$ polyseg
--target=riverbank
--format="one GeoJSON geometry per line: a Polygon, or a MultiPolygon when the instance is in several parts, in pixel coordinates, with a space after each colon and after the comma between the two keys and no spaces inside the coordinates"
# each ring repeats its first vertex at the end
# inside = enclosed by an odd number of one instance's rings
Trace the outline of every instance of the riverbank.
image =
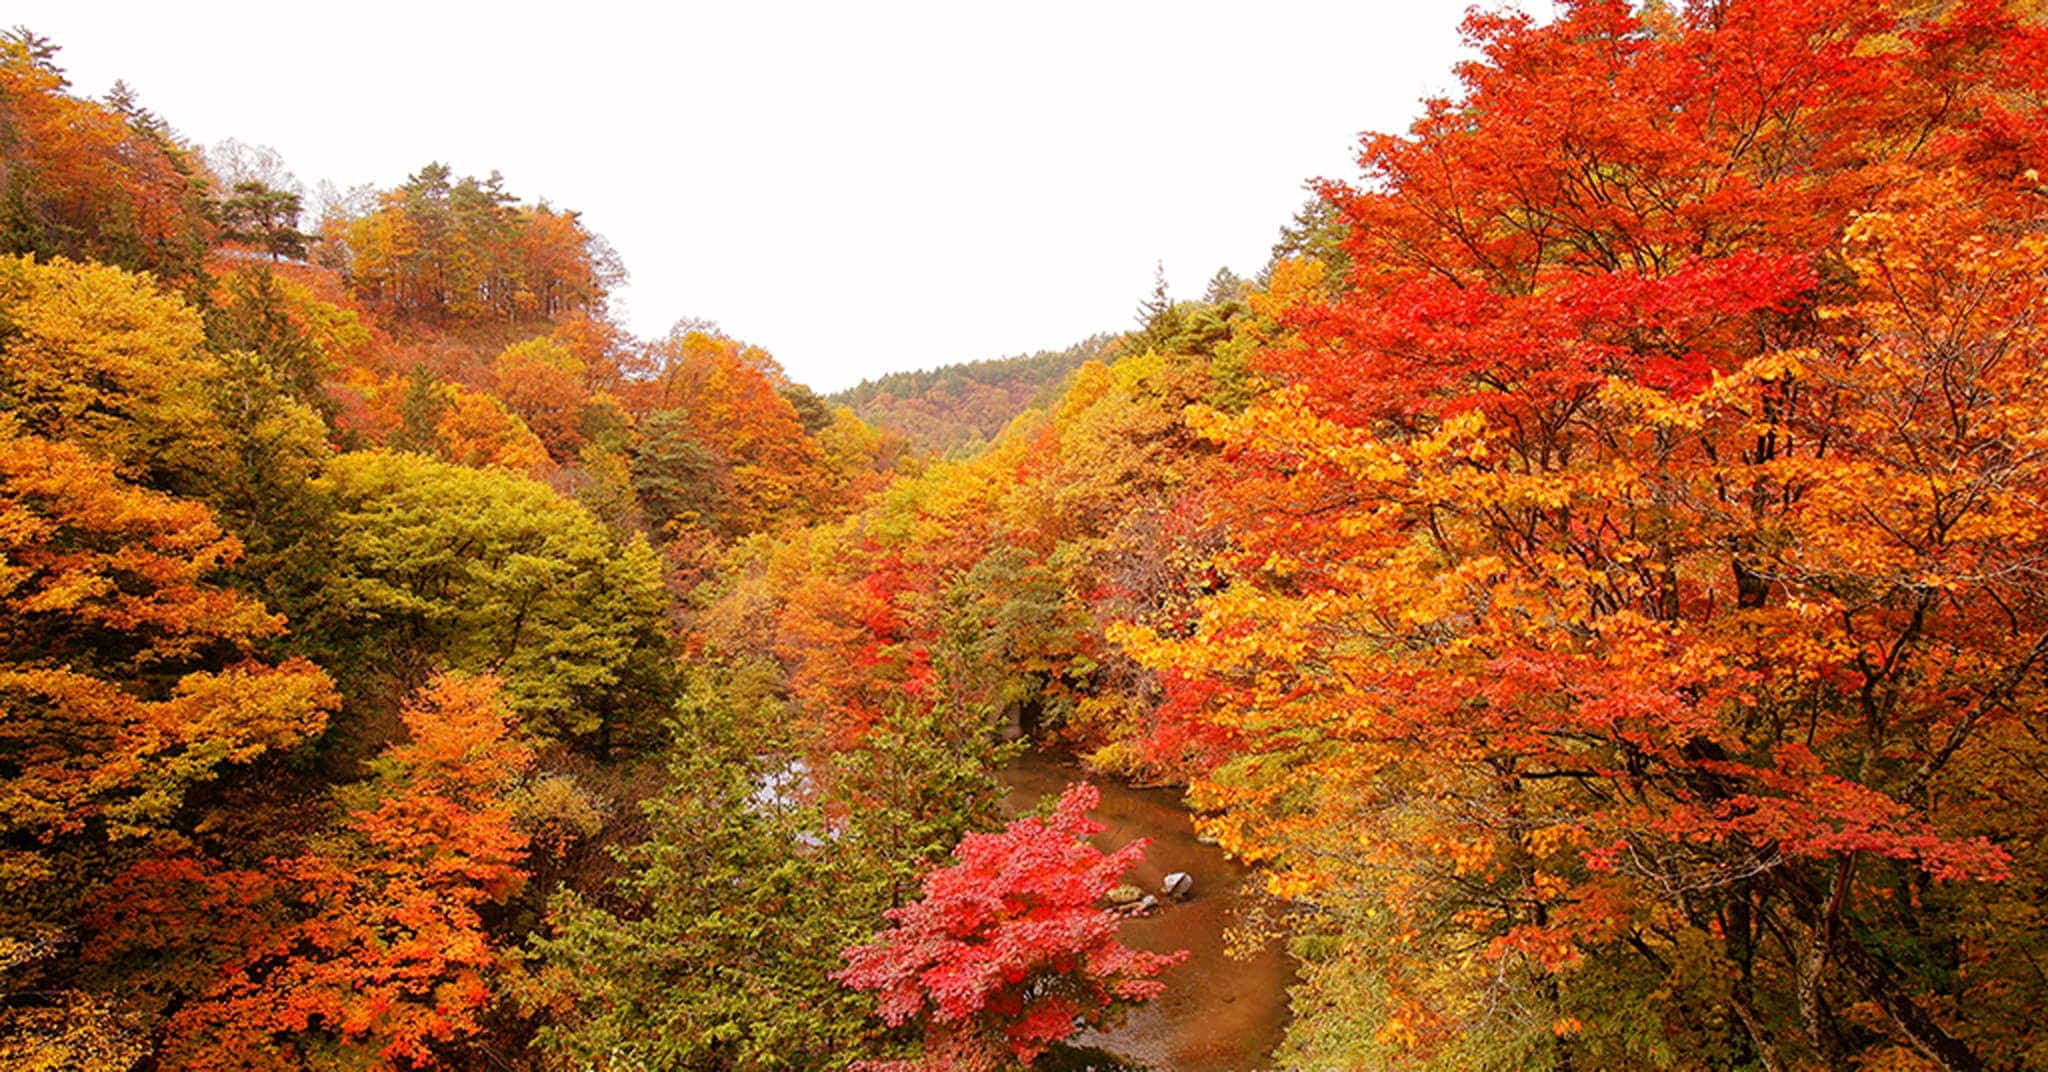
{"type": "MultiPolygon", "coordinates": [[[[1128,879],[1148,892],[1158,894],[1164,875],[1181,870],[1195,878],[1191,897],[1178,903],[1165,899],[1156,914],[1127,921],[1122,929],[1123,940],[1136,947],[1159,952],[1188,949],[1189,957],[1165,976],[1166,993],[1136,1010],[1116,1031],[1082,1036],[1075,1041],[1152,1068],[1177,1072],[1249,1072],[1264,1068],[1288,1021],[1287,989],[1294,981],[1293,963],[1280,939],[1269,940],[1247,957],[1232,956],[1230,934],[1251,904],[1244,888],[1250,872],[1216,847],[1196,840],[1191,819],[1175,790],[1134,788],[1112,779],[1092,777],[1103,799],[1093,815],[1107,827],[1096,842],[1107,851],[1140,837],[1151,839],[1145,858],[1128,879]]],[[[1033,750],[1022,755],[1003,770],[1007,809],[1017,815],[1087,775],[1078,764],[1062,756],[1033,750]]]]}

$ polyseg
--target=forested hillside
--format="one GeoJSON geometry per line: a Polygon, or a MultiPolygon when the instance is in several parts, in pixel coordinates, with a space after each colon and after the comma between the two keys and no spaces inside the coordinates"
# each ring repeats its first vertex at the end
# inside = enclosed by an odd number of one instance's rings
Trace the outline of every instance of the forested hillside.
{"type": "MultiPolygon", "coordinates": [[[[19,30],[0,43],[0,1069],[1105,1069],[1120,1017],[1176,988],[1218,986],[1122,939],[1138,845],[1103,844],[1091,785],[1006,818],[998,778],[1020,741],[1082,757],[1095,777],[1182,789],[1203,833],[1252,867],[1260,910],[1237,921],[1247,944],[1279,934],[1299,965],[1276,1069],[2048,1070],[2048,600],[2048,13],[2031,0],[1571,0],[1548,19],[1475,12],[1458,89],[1403,134],[1366,134],[1352,182],[1324,181],[1258,276],[1180,303],[1155,294],[1136,330],[1062,353],[889,378],[822,400],[757,347],[697,326],[634,339],[607,305],[623,267],[579,215],[435,164],[311,220],[291,188],[214,163],[131,96],[75,96],[51,43],[19,30]]],[[[1256,130],[1215,150],[1257,152],[1256,130]]]]}
{"type": "Polygon", "coordinates": [[[1013,419],[1032,407],[1042,407],[1054,400],[1071,373],[1087,361],[1103,357],[1113,338],[1097,335],[1064,350],[970,362],[928,370],[890,373],[827,397],[830,402],[847,406],[869,424],[902,433],[916,450],[944,456],[961,455],[985,447],[1013,419]]]}

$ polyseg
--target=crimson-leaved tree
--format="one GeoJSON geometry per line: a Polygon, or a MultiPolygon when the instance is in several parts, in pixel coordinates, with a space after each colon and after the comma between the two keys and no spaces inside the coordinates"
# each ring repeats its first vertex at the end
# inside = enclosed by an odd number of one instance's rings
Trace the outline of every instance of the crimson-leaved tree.
{"type": "Polygon", "coordinates": [[[894,1027],[916,1020],[925,1030],[927,1068],[1001,1067],[1007,1056],[1028,1065],[1049,1047],[1086,1027],[1104,1027],[1132,1003],[1148,1000],[1164,989],[1156,975],[1185,957],[1134,950],[1117,940],[1118,915],[1100,906],[1102,898],[1143,855],[1142,838],[1106,855],[1086,840],[1104,828],[1086,813],[1099,802],[1099,791],[1083,782],[1067,788],[1050,817],[1017,819],[999,833],[967,836],[954,853],[958,862],[925,875],[923,899],[888,912],[892,924],[871,944],[847,949],[848,967],[835,976],[852,988],[877,991],[882,1018],[894,1027]]]}

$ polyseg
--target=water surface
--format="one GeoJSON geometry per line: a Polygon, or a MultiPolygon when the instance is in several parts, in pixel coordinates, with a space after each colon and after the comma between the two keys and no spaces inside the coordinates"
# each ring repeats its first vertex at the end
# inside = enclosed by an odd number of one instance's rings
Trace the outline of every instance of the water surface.
{"type": "MultiPolygon", "coordinates": [[[[1171,1072],[1248,1072],[1264,1068],[1287,1023],[1286,989],[1294,980],[1292,963],[1279,939],[1267,943],[1246,960],[1233,957],[1227,947],[1228,933],[1251,902],[1243,888],[1248,872],[1215,846],[1198,842],[1178,791],[1136,788],[1094,776],[1103,801],[1092,815],[1108,828],[1094,840],[1107,852],[1142,836],[1152,841],[1143,861],[1125,879],[1155,895],[1165,874],[1183,870],[1195,878],[1191,898],[1178,904],[1164,898],[1155,915],[1128,920],[1121,929],[1125,943],[1156,952],[1188,949],[1188,959],[1162,976],[1168,988],[1162,996],[1134,1011],[1122,1026],[1108,1033],[1083,1035],[1076,1040],[1136,1063],[1171,1072]]],[[[1030,751],[1013,762],[1002,774],[1008,810],[1019,814],[1085,776],[1076,763],[1048,753],[1030,751]]]]}

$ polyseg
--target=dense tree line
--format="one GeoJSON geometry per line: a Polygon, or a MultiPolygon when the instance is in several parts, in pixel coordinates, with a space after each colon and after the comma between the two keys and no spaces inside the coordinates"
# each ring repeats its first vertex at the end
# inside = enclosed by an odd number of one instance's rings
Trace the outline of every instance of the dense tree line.
{"type": "MultiPolygon", "coordinates": [[[[651,912],[674,852],[696,853],[692,808],[745,829],[760,866],[782,875],[793,822],[752,810],[749,764],[698,780],[693,763],[766,752],[786,728],[756,717],[717,665],[686,658],[674,601],[721,546],[746,536],[835,518],[885,482],[903,446],[791,383],[766,353],[702,329],[643,344],[605,318],[616,263],[573,213],[515,202],[497,180],[458,179],[438,164],[305,232],[296,180],[253,150],[217,153],[223,174],[124,91],[103,102],[72,96],[49,42],[21,30],[0,40],[0,517],[0,1065],[48,1069],[428,1067],[572,1059],[605,1029],[581,1004],[583,961],[586,913],[645,895],[651,912]]],[[[863,796],[857,813],[873,832],[817,865],[845,894],[797,921],[818,935],[786,969],[807,980],[820,1036],[887,1049],[869,1000],[829,979],[840,957],[968,826],[989,821],[987,763],[936,741],[929,722],[838,762],[846,774],[798,802],[822,835],[863,785],[895,796],[894,812],[863,796]]],[[[741,932],[710,929],[705,954],[728,952],[741,932]]],[[[752,986],[733,991],[728,1021],[747,1018],[752,986]]],[[[819,1053],[787,1027],[788,1054],[819,1053]]]]}
{"type": "Polygon", "coordinates": [[[1100,898],[1131,854],[1088,848],[1087,789],[998,832],[995,773],[1011,735],[1074,750],[1100,773],[1185,786],[1207,833],[1252,864],[1301,965],[1282,1065],[1301,1068],[2041,1068],[2044,751],[2047,239],[2048,27],[2029,3],[1734,0],[1678,6],[1575,0],[1550,19],[1474,13],[1461,87],[1404,134],[1365,137],[1358,183],[1323,183],[1251,283],[1222,274],[1200,301],[1146,300],[1137,330],[1063,353],[884,380],[846,396],[873,409],[913,400],[987,445],[935,458],[786,378],[768,354],[699,324],[638,341],[607,320],[608,253],[576,218],[432,167],[306,235],[289,202],[217,175],[134,101],[70,97],[48,43],[21,33],[5,42],[0,136],[8,167],[0,330],[0,1058],[29,1067],[460,1067],[757,1069],[1018,1067],[1154,992],[1162,962],[1121,947],[1100,898]]]}
{"type": "Polygon", "coordinates": [[[1114,364],[1082,369],[1057,406],[1018,422],[985,453],[904,479],[849,522],[743,552],[705,623],[720,645],[775,654],[828,740],[857,739],[901,696],[983,703],[1139,776],[1185,780],[1224,845],[1264,866],[1304,965],[1285,1061],[1301,1067],[2034,1067],[2041,1058],[2027,1011],[2038,998],[2043,609],[2032,581],[2041,561],[2041,142],[2040,15],[2020,4],[1707,3],[1679,10],[1587,1],[1550,23],[1482,14],[1467,25],[1480,59],[1408,135],[1367,137],[1360,186],[1325,185],[1254,287],[1193,304],[1156,300],[1114,364]]]}
{"type": "Polygon", "coordinates": [[[1072,372],[1086,362],[1103,357],[1113,338],[1102,334],[1061,350],[948,365],[936,369],[890,373],[829,396],[831,402],[849,407],[866,422],[902,433],[917,450],[944,456],[969,455],[994,440],[1011,419],[1031,408],[1041,408],[1056,399],[1072,372]]]}

